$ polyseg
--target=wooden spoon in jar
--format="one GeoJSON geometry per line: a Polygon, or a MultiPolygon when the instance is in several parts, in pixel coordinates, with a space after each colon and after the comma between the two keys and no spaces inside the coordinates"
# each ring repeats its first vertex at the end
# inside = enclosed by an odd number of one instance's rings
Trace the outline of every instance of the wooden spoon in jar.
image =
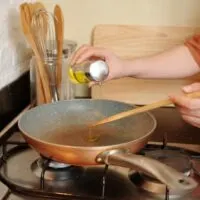
{"type": "Polygon", "coordinates": [[[57,49],[58,55],[57,59],[56,76],[57,89],[58,89],[60,95],[60,87],[62,79],[62,63],[61,63],[63,47],[64,35],[64,17],[62,11],[62,10],[59,5],[55,5],[54,10],[54,19],[56,35],[57,49]]]}
{"type": "Polygon", "coordinates": [[[38,72],[40,76],[42,85],[42,87],[45,99],[45,102],[51,102],[51,94],[49,84],[48,76],[43,65],[40,53],[39,52],[36,41],[34,39],[34,35],[32,34],[31,27],[31,19],[32,17],[30,12],[30,8],[28,4],[26,3],[25,3],[20,6],[20,15],[22,28],[27,40],[32,48],[38,62],[38,72]]]}

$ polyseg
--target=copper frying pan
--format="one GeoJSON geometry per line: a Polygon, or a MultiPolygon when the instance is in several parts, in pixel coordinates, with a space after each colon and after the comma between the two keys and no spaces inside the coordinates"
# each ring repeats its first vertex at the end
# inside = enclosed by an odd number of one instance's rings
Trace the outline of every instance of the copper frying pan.
{"type": "Polygon", "coordinates": [[[89,131],[86,125],[96,120],[100,120],[111,115],[134,108],[133,106],[119,102],[107,100],[87,100],[77,100],[61,101],[36,107],[26,112],[20,119],[18,125],[26,141],[37,151],[44,156],[57,161],[73,165],[96,165],[101,164],[116,165],[135,169],[148,174],[156,178],[166,185],[169,188],[180,190],[180,192],[185,193],[189,192],[197,186],[196,182],[192,179],[187,177],[168,166],[150,158],[134,154],[144,147],[156,127],[156,119],[149,113],[143,113],[99,126],[96,127],[89,131]]]}

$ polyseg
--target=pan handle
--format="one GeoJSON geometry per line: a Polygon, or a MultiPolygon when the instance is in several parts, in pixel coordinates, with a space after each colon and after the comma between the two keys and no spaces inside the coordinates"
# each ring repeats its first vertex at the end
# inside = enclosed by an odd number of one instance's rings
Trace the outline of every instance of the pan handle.
{"type": "Polygon", "coordinates": [[[197,186],[198,185],[196,181],[190,177],[188,177],[172,168],[154,159],[143,156],[133,154],[124,150],[122,150],[116,149],[118,150],[113,150],[104,152],[97,157],[97,162],[102,163],[109,165],[113,165],[130,168],[137,170],[150,175],[150,176],[154,177],[158,180],[164,184],[170,189],[178,191],[183,194],[188,193],[194,190],[197,186]]]}

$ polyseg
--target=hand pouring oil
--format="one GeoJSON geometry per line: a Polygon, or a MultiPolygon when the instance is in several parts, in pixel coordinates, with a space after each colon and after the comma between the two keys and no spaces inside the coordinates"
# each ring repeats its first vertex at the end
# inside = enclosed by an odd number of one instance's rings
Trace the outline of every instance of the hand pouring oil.
{"type": "Polygon", "coordinates": [[[69,76],[71,81],[76,84],[84,84],[88,83],[92,81],[100,83],[106,79],[108,75],[109,71],[108,65],[102,60],[98,60],[96,61],[89,61],[79,64],[74,65],[69,68],[69,76]]]}

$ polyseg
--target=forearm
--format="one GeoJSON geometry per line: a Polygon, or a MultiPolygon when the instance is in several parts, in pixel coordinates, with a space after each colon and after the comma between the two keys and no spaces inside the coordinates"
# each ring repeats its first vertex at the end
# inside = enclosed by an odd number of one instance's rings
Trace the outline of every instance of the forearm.
{"type": "Polygon", "coordinates": [[[136,78],[169,78],[182,78],[190,76],[200,72],[200,68],[192,56],[189,50],[186,46],[182,45],[182,46],[177,47],[168,51],[166,51],[160,54],[153,56],[136,59],[132,61],[126,61],[126,68],[125,68],[127,77],[128,76],[132,76],[136,78]]]}

